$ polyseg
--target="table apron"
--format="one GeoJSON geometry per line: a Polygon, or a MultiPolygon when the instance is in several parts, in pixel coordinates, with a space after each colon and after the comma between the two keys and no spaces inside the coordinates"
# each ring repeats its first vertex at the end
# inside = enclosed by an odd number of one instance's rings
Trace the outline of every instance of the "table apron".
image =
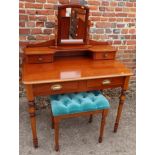
{"type": "Polygon", "coordinates": [[[38,84],[34,84],[32,85],[33,93],[34,96],[45,96],[55,94],[61,94],[77,92],[89,91],[96,90],[100,90],[110,88],[123,87],[125,79],[125,77],[113,77],[111,78],[106,78],[94,79],[86,80],[74,81],[60,82],[50,83],[38,84]]]}

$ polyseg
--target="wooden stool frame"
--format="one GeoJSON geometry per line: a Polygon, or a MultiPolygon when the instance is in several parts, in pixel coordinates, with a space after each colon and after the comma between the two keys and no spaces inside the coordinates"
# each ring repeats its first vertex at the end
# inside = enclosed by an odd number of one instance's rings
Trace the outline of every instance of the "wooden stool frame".
{"type": "Polygon", "coordinates": [[[89,121],[90,124],[92,121],[93,116],[94,114],[98,114],[101,113],[102,115],[100,129],[99,137],[98,142],[101,143],[103,138],[104,129],[106,118],[107,115],[109,110],[107,109],[103,109],[101,110],[97,110],[93,111],[85,112],[70,114],[61,115],[57,116],[53,116],[52,112],[51,115],[52,129],[56,130],[54,132],[56,133],[54,133],[55,149],[57,151],[59,151],[59,123],[62,119],[71,118],[83,116],[88,116],[88,115],[90,116],[89,121]]]}

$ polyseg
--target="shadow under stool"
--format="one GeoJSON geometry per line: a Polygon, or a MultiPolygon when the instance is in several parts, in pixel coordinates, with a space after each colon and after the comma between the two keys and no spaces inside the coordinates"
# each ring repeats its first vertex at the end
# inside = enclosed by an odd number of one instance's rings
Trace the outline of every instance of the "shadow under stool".
{"type": "Polygon", "coordinates": [[[91,92],[73,93],[67,94],[53,95],[50,97],[51,109],[51,115],[52,127],[55,131],[54,135],[55,143],[55,150],[58,151],[59,151],[59,123],[62,119],[69,118],[84,116],[90,115],[89,121],[91,124],[92,120],[92,116],[95,114],[97,114],[101,113],[102,115],[101,123],[100,127],[99,138],[98,140],[101,144],[104,131],[105,122],[107,114],[108,114],[108,110],[110,107],[108,100],[104,97],[100,91],[89,91],[91,92]]]}

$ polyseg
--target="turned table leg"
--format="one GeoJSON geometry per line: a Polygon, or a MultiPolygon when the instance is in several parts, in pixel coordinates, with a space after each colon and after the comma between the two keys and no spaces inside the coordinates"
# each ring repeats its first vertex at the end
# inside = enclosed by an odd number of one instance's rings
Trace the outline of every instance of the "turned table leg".
{"type": "Polygon", "coordinates": [[[103,110],[102,115],[100,128],[100,132],[98,142],[101,143],[102,143],[104,131],[105,124],[106,122],[106,118],[108,111],[109,110],[103,110]]]}
{"type": "Polygon", "coordinates": [[[36,120],[35,109],[35,105],[34,101],[29,101],[28,106],[29,104],[29,112],[31,125],[33,140],[33,144],[36,149],[38,146],[38,141],[36,127],[36,120]]]}
{"type": "Polygon", "coordinates": [[[114,127],[114,132],[117,132],[118,127],[121,116],[122,111],[125,99],[125,93],[126,91],[122,89],[120,99],[118,108],[117,113],[116,119],[114,127]]]}

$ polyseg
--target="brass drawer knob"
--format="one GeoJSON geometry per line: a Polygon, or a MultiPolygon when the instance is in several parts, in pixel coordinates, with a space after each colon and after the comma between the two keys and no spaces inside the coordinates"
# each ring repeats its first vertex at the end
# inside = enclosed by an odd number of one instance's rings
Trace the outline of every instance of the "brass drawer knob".
{"type": "Polygon", "coordinates": [[[63,87],[59,84],[54,84],[56,85],[52,85],[51,88],[51,89],[55,91],[56,90],[61,90],[62,88],[63,87]]]}
{"type": "Polygon", "coordinates": [[[41,57],[39,57],[38,60],[41,61],[44,59],[41,57]]]}
{"type": "Polygon", "coordinates": [[[103,80],[102,84],[105,85],[107,85],[111,83],[111,81],[107,79],[108,80],[103,80]]]}

